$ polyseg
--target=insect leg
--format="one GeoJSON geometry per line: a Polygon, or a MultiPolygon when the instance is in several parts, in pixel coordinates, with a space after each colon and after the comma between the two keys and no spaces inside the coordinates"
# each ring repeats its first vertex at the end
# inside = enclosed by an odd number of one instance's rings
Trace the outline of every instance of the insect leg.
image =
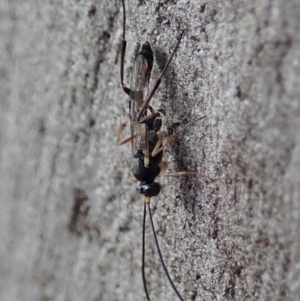
{"type": "Polygon", "coordinates": [[[161,168],[160,172],[160,176],[163,176],[167,169],[168,165],[169,164],[165,161],[163,161],[159,164],[160,170],[161,168]]]}
{"type": "Polygon", "coordinates": [[[134,135],[126,138],[122,140],[121,141],[121,136],[123,132],[126,125],[127,124],[123,122],[121,123],[120,123],[117,135],[117,145],[120,146],[124,145],[134,140],[137,136],[138,135],[134,135]]]}
{"type": "MultiPolygon", "coordinates": [[[[158,142],[154,149],[152,153],[152,156],[155,157],[158,153],[164,151],[176,138],[177,140],[178,135],[184,131],[187,128],[206,117],[207,116],[203,116],[187,124],[180,130],[172,135],[171,136],[163,146],[157,148],[158,142]]],[[[158,136],[160,134],[159,132],[158,136]]]]}
{"type": "Polygon", "coordinates": [[[191,172],[181,171],[182,172],[178,172],[169,174],[162,175],[165,177],[180,177],[188,175],[196,175],[199,173],[195,172],[191,172]]]}

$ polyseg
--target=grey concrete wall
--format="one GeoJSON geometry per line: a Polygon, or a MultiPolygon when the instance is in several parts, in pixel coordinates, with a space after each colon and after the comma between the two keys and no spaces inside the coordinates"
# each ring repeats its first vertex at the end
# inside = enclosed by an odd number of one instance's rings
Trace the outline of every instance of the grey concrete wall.
{"type": "MultiPolygon", "coordinates": [[[[126,82],[129,83],[130,68],[138,42],[150,40],[156,56],[153,76],[155,80],[173,48],[181,31],[187,30],[152,105],[164,111],[164,129],[169,135],[191,120],[203,115],[208,116],[201,124],[191,127],[166,151],[165,158],[169,163],[169,172],[192,171],[198,175],[179,178],[161,178],[164,190],[152,203],[156,227],[164,258],[174,281],[185,300],[297,300],[300,295],[299,240],[300,212],[299,192],[300,182],[300,5],[298,0],[224,1],[181,0],[175,1],[146,1],[128,0],[127,5],[127,31],[126,82]]],[[[127,119],[127,99],[119,85],[119,64],[122,14],[119,1],[106,0],[74,1],[1,0],[0,7],[0,190],[1,195],[0,234],[0,301],[67,300],[145,300],[141,277],[141,237],[143,198],[137,195],[130,171],[131,151],[129,146],[116,147],[116,135],[119,123],[127,119]]],[[[147,235],[147,275],[151,300],[176,300],[163,273],[149,229],[147,235]]]]}

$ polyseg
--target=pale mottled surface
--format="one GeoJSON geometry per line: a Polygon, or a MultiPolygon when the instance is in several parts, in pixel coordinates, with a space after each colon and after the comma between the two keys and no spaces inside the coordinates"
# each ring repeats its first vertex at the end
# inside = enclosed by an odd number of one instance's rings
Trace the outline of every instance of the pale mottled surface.
{"type": "MultiPolygon", "coordinates": [[[[298,0],[226,1],[138,1],[128,0],[127,4],[127,32],[128,46],[126,70],[126,83],[137,42],[150,40],[156,55],[154,79],[172,50],[181,31],[187,31],[152,105],[165,111],[164,128],[170,133],[191,120],[203,115],[208,116],[201,124],[191,128],[166,152],[170,172],[182,170],[197,171],[199,176],[162,180],[165,190],[153,203],[155,220],[163,254],[172,276],[185,300],[296,300],[300,293],[300,248],[299,244],[300,210],[300,84],[300,5],[298,0]]],[[[119,51],[122,18],[119,1],[41,1],[2,0],[0,7],[0,195],[1,199],[0,224],[0,301],[67,300],[145,300],[140,273],[142,197],[136,194],[130,171],[130,147],[116,147],[116,131],[121,120],[126,120],[126,97],[119,87],[119,51]],[[81,209],[75,215],[75,201],[81,209]]],[[[150,231],[147,249],[147,276],[151,300],[176,300],[159,264],[150,231]]]]}

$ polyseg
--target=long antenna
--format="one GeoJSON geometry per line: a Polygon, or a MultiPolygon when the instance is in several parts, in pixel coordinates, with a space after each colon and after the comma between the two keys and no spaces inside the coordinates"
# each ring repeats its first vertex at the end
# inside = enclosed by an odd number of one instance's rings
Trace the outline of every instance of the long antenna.
{"type": "Polygon", "coordinates": [[[159,253],[159,257],[163,266],[164,270],[169,282],[178,298],[182,301],[184,301],[173,282],[170,276],[166,266],[163,259],[161,252],[156,234],[156,233],[152,216],[152,214],[150,206],[150,202],[144,205],[148,207],[148,208],[151,224],[152,229],[156,245],[158,253],[159,253]]]}
{"type": "Polygon", "coordinates": [[[142,244],[142,273],[144,289],[146,296],[148,301],[151,301],[149,297],[149,296],[147,288],[145,273],[145,234],[146,216],[147,211],[146,204],[145,202],[144,204],[144,208],[143,223],[143,227],[142,244]]]}
{"type": "MultiPolygon", "coordinates": [[[[123,26],[122,43],[121,56],[120,73],[121,82],[122,88],[124,85],[123,81],[124,75],[124,61],[125,57],[126,45],[127,43],[125,38],[126,16],[125,5],[124,0],[122,0],[123,14],[123,26]]],[[[127,91],[123,90],[127,93],[128,95],[127,91]]]]}

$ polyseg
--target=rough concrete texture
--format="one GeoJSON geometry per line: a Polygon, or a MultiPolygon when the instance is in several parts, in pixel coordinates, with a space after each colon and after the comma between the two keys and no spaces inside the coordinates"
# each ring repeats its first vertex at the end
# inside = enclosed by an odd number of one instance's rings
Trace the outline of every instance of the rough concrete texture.
{"type": "MultiPolygon", "coordinates": [[[[154,107],[162,110],[164,129],[169,135],[197,117],[205,115],[205,121],[188,129],[166,151],[165,158],[169,163],[168,172],[191,171],[197,175],[178,178],[161,178],[163,192],[151,203],[159,241],[170,274],[185,300],[298,300],[300,293],[300,248],[299,244],[300,210],[299,194],[300,188],[300,6],[298,0],[225,1],[201,0],[128,0],[127,5],[127,23],[126,84],[130,79],[130,70],[138,43],[150,40],[155,54],[152,85],[184,29],[185,35],[152,103],[154,107]]],[[[145,300],[141,277],[141,246],[143,198],[137,194],[130,170],[131,154],[130,146],[116,147],[116,135],[119,123],[127,119],[127,98],[120,87],[119,64],[122,17],[119,0],[64,1],[2,0],[0,4],[0,107],[0,190],[1,196],[0,239],[0,301],[66,300],[79,301],[145,300]]],[[[151,300],[176,300],[160,265],[151,231],[147,228],[146,271],[151,300]]]]}

